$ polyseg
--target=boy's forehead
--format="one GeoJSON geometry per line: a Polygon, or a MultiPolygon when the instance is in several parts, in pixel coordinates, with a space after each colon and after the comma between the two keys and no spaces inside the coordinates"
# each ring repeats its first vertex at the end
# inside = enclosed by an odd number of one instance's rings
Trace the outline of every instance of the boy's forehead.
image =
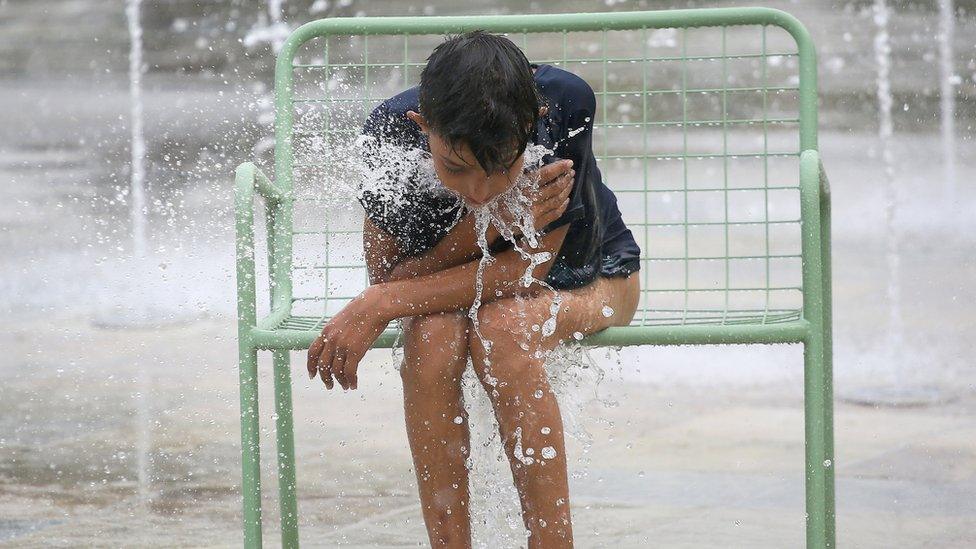
{"type": "MultiPolygon", "coordinates": [[[[456,163],[474,166],[479,166],[480,164],[474,155],[467,141],[460,140],[452,144],[446,140],[434,134],[429,141],[433,153],[438,154],[443,158],[456,163]],[[438,148],[435,152],[434,148],[438,148]]],[[[514,156],[514,150],[511,155],[514,156]]]]}
{"type": "Polygon", "coordinates": [[[474,165],[478,164],[467,142],[465,141],[459,141],[451,144],[438,136],[430,140],[431,144],[437,146],[439,150],[434,152],[439,153],[442,157],[452,161],[467,164],[474,165]]]}

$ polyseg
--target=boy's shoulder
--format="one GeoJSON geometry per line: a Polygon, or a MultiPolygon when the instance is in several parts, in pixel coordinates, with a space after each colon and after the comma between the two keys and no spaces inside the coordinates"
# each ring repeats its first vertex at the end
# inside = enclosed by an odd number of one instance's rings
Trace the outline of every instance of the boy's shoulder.
{"type": "Polygon", "coordinates": [[[374,108],[374,112],[393,113],[405,114],[409,110],[417,110],[419,107],[419,86],[413,86],[402,91],[384,101],[374,108]]]}
{"type": "Polygon", "coordinates": [[[536,78],[541,93],[558,107],[567,108],[592,107],[595,103],[595,95],[591,86],[586,80],[573,72],[553,65],[541,65],[536,74],[536,78]]]}
{"type": "Polygon", "coordinates": [[[410,110],[418,111],[419,86],[414,86],[398,93],[382,102],[372,109],[366,120],[362,129],[363,133],[385,138],[396,137],[400,139],[408,138],[412,135],[421,136],[420,127],[406,116],[406,112],[410,110]]]}

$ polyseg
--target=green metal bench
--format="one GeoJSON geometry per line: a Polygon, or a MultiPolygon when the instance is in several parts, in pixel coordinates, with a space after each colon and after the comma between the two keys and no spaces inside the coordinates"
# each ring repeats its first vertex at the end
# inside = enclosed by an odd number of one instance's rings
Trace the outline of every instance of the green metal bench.
{"type": "MultiPolygon", "coordinates": [[[[804,347],[807,548],[835,546],[832,404],[829,189],[820,161],[817,142],[817,68],[814,48],[806,29],[788,13],[759,7],[648,12],[507,16],[338,18],[311,22],[294,31],[279,54],[276,69],[275,177],[273,181],[248,162],[236,171],[237,274],[245,546],[261,546],[261,507],[257,351],[272,350],[275,386],[279,492],[283,546],[298,546],[298,535],[289,350],[307,349],[328,319],[368,283],[361,253],[361,211],[333,207],[325,192],[342,184],[342,166],[321,153],[353,140],[369,110],[381,100],[417,82],[427,55],[445,34],[481,28],[510,36],[534,62],[555,64],[582,76],[593,87],[598,103],[593,146],[606,181],[617,193],[623,214],[643,250],[641,304],[633,323],[588,336],[583,345],[740,344],[802,343],[804,347]],[[254,192],[264,200],[270,307],[259,319],[256,300],[254,192]]],[[[397,334],[391,325],[375,345],[392,346],[397,334]]]]}

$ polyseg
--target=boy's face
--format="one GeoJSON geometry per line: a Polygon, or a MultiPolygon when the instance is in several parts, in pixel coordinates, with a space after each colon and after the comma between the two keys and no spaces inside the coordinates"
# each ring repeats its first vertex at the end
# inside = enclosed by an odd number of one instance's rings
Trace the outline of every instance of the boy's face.
{"type": "Polygon", "coordinates": [[[510,189],[515,183],[523,168],[524,155],[520,155],[508,169],[489,174],[482,168],[466,143],[462,144],[457,151],[452,150],[448,143],[435,133],[431,132],[420,114],[409,110],[407,116],[419,125],[427,135],[435,171],[444,185],[462,196],[469,206],[475,207],[483,205],[510,189]]]}

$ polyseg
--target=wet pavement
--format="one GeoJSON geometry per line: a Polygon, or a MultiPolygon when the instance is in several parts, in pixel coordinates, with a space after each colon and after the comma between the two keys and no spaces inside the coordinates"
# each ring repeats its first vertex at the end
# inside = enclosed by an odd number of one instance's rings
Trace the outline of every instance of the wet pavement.
{"type": "MultiPolygon", "coordinates": [[[[240,521],[237,382],[233,326],[212,318],[164,328],[124,331],[95,328],[85,319],[65,317],[54,322],[62,328],[38,350],[31,334],[50,329],[51,321],[4,326],[1,346],[21,360],[4,368],[0,478],[0,542],[5,546],[240,546],[240,521]],[[148,502],[139,497],[136,453],[139,439],[150,440],[148,502]],[[132,389],[147,364],[149,430],[138,426],[140,400],[132,389]]],[[[734,387],[625,382],[612,376],[600,386],[600,397],[620,403],[614,408],[592,401],[582,418],[594,441],[585,454],[579,440],[569,440],[574,533],[578,547],[800,547],[804,539],[802,387],[780,382],[734,387]]],[[[838,542],[849,547],[969,547],[976,541],[973,526],[976,516],[976,393],[955,390],[952,402],[916,408],[874,408],[838,402],[835,407],[838,542]]],[[[389,349],[368,354],[358,391],[326,391],[320,382],[297,374],[294,380],[301,540],[304,546],[383,547],[427,545],[404,427],[399,379],[389,349]]],[[[265,515],[265,540],[277,544],[270,359],[263,353],[261,364],[265,515]]],[[[300,375],[302,353],[292,355],[300,375]]],[[[798,359],[797,345],[785,351],[798,359]]]]}

